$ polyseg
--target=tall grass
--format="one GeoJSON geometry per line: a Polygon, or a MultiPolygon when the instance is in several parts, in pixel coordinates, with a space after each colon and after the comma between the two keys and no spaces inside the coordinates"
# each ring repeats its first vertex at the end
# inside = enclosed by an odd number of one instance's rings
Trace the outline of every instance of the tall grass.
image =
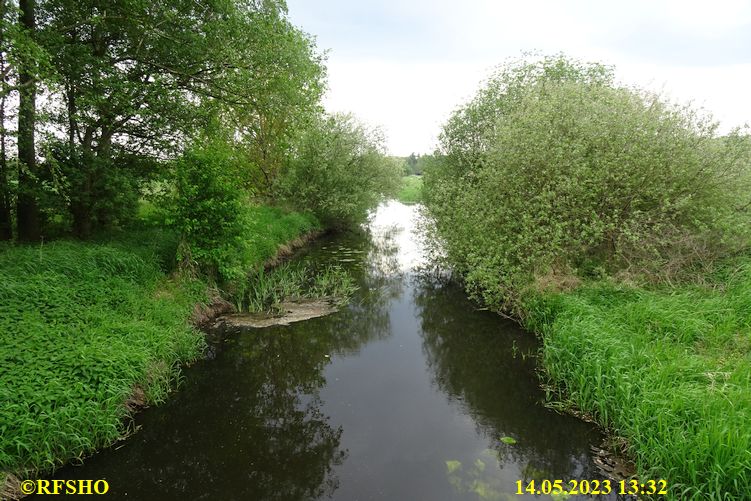
{"type": "Polygon", "coordinates": [[[355,282],[351,275],[339,266],[329,265],[320,269],[316,269],[304,264],[285,264],[268,271],[261,270],[250,276],[247,288],[239,299],[238,309],[251,312],[276,312],[283,301],[306,299],[327,299],[338,304],[346,304],[357,289],[355,282]]]}
{"type": "Polygon", "coordinates": [[[751,492],[751,260],[729,278],[724,289],[712,290],[689,286],[657,290],[635,289],[603,282],[588,285],[575,292],[535,297],[525,303],[529,327],[543,334],[542,360],[545,372],[565,403],[592,415],[599,423],[625,439],[642,479],[667,479],[670,484],[670,499],[691,500],[746,500],[751,492]]]}
{"type": "Polygon", "coordinates": [[[269,206],[254,206],[249,209],[251,216],[243,235],[247,243],[244,247],[246,255],[243,260],[244,264],[249,268],[257,267],[276,255],[280,245],[285,244],[308,233],[322,230],[321,223],[312,215],[308,213],[288,212],[278,208],[269,206]]]}

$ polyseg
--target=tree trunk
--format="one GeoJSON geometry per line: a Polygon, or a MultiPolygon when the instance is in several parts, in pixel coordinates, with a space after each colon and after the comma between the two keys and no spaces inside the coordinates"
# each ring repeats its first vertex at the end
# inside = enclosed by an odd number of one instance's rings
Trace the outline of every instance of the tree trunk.
{"type": "MultiPolygon", "coordinates": [[[[8,181],[6,139],[6,134],[5,123],[6,117],[5,113],[7,100],[6,90],[7,90],[5,73],[6,67],[6,62],[2,54],[0,54],[0,72],[2,75],[2,82],[0,88],[1,97],[0,98],[0,240],[11,240],[13,235],[12,229],[11,196],[8,181]]],[[[5,39],[4,20],[0,19],[0,45],[2,45],[5,39]]],[[[0,15],[5,16],[5,0],[0,0],[0,15]]]]}
{"type": "Polygon", "coordinates": [[[93,149],[94,137],[94,131],[93,126],[89,125],[83,129],[83,135],[81,147],[81,155],[79,167],[80,171],[75,188],[75,195],[72,196],[70,209],[72,217],[73,231],[74,235],[82,240],[90,237],[93,229],[92,222],[93,217],[92,204],[92,170],[94,167],[95,157],[93,149]]]}
{"type": "MultiPolygon", "coordinates": [[[[33,62],[25,58],[20,65],[19,78],[18,152],[19,164],[18,180],[19,184],[17,208],[18,239],[22,241],[37,241],[40,237],[40,231],[39,210],[36,198],[37,193],[36,186],[35,121],[36,104],[35,106],[36,91],[33,72],[33,62]]],[[[35,0],[19,0],[20,13],[19,21],[22,28],[33,34],[35,27],[35,0]]]]}
{"type": "Polygon", "coordinates": [[[82,239],[86,239],[90,237],[92,232],[92,218],[91,209],[85,201],[78,201],[71,204],[71,212],[73,219],[73,232],[76,237],[82,239]]]}
{"type": "MultiPolygon", "coordinates": [[[[11,200],[11,195],[8,182],[6,147],[5,113],[6,101],[6,96],[3,94],[0,104],[0,240],[11,240],[13,236],[12,227],[11,200]]],[[[4,68],[0,64],[0,71],[4,68]]]]}

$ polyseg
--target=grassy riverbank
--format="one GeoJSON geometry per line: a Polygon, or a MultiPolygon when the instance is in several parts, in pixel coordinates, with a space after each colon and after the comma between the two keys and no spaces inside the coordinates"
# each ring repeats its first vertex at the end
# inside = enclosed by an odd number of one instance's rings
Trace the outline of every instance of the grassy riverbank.
{"type": "Polygon", "coordinates": [[[407,204],[419,203],[422,199],[423,180],[421,176],[413,175],[408,176],[401,177],[401,186],[396,198],[401,202],[407,204]]]}
{"type": "Polygon", "coordinates": [[[441,156],[425,173],[424,205],[449,264],[463,276],[468,292],[491,309],[520,317],[542,338],[541,364],[547,376],[553,403],[592,417],[624,444],[625,453],[635,461],[640,480],[664,479],[670,484],[669,500],[742,500],[751,492],[751,280],[751,214],[748,210],[751,181],[751,137],[745,128],[721,136],[713,119],[687,106],[671,103],[656,95],[616,83],[612,66],[578,61],[559,55],[516,61],[499,68],[470,102],[453,113],[441,132],[441,156]]]}
{"type": "Polygon", "coordinates": [[[726,272],[714,287],[684,286],[650,290],[604,282],[586,284],[573,292],[539,296],[527,302],[528,326],[543,336],[542,364],[563,405],[586,413],[627,444],[627,454],[634,459],[641,479],[667,479],[672,499],[692,499],[741,500],[751,491],[751,258],[726,272]]]}
{"type": "MultiPolygon", "coordinates": [[[[97,243],[62,241],[40,245],[0,247],[0,391],[0,481],[8,472],[21,477],[47,471],[116,441],[127,432],[127,417],[140,405],[162,401],[178,379],[181,365],[199,357],[204,347],[203,336],[189,321],[195,305],[207,299],[207,283],[172,272],[178,240],[172,232],[144,224],[138,231],[97,243]]],[[[313,217],[266,207],[252,208],[253,220],[247,231],[252,266],[258,267],[275,255],[280,246],[320,227],[313,217]]]]}

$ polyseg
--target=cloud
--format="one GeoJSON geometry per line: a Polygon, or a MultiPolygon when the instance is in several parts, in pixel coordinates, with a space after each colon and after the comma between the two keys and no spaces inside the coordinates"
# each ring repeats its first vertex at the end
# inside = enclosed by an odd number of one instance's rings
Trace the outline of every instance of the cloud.
{"type": "Polygon", "coordinates": [[[393,154],[406,155],[412,152],[430,152],[435,146],[440,124],[446,120],[453,109],[472,95],[487,72],[485,66],[471,63],[408,63],[383,60],[341,61],[333,58],[329,63],[329,84],[331,89],[327,95],[324,103],[328,111],[351,111],[371,125],[380,125],[389,139],[388,148],[393,154]]]}
{"type": "Polygon", "coordinates": [[[395,154],[432,151],[441,125],[452,110],[471,96],[493,67],[525,51],[562,52],[576,58],[614,64],[621,81],[662,91],[677,101],[693,101],[713,112],[725,125],[724,130],[751,120],[751,101],[745,96],[751,83],[751,3],[742,0],[684,1],[667,0],[659,1],[635,0],[628,2],[530,0],[523,2],[503,2],[496,0],[429,0],[352,2],[341,0],[288,0],[291,20],[317,37],[320,48],[329,50],[329,92],[324,103],[330,111],[351,111],[372,125],[382,125],[389,138],[389,149],[395,154]]]}

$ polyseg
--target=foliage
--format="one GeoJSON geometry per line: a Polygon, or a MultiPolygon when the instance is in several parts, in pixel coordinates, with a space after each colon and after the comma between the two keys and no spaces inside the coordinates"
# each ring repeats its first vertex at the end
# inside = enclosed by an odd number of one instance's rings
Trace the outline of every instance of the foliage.
{"type": "Polygon", "coordinates": [[[422,177],[413,175],[411,176],[406,176],[402,177],[402,181],[401,188],[397,195],[397,198],[400,202],[408,204],[417,203],[421,201],[422,197],[422,192],[423,182],[422,177]]]}
{"type": "Polygon", "coordinates": [[[444,157],[426,172],[426,204],[450,260],[465,275],[470,289],[494,308],[513,308],[521,292],[535,280],[554,275],[624,273],[654,279],[674,279],[713,261],[716,257],[744,247],[748,241],[748,196],[751,143],[738,132],[719,140],[715,135],[716,125],[689,108],[666,104],[656,96],[612,85],[608,68],[597,65],[585,65],[560,57],[503,68],[468,105],[456,112],[445,126],[441,138],[444,157]]]}
{"type": "Polygon", "coordinates": [[[186,152],[174,165],[174,190],[171,198],[169,223],[180,233],[182,241],[176,258],[186,267],[197,266],[210,277],[228,279],[237,278],[244,271],[242,265],[243,248],[246,244],[244,233],[248,215],[247,195],[237,181],[240,165],[235,152],[223,143],[217,142],[200,147],[194,147],[186,152]]]}
{"type": "Polygon", "coordinates": [[[250,269],[259,265],[276,254],[278,246],[319,227],[313,217],[296,214],[286,215],[272,209],[252,206],[241,182],[242,160],[237,151],[220,142],[214,142],[187,151],[174,165],[174,181],[175,189],[171,197],[169,223],[182,235],[177,257],[184,267],[196,267],[212,279],[226,282],[241,280],[250,269]]]}
{"type": "MultiPolygon", "coordinates": [[[[132,227],[116,239],[94,243],[59,242],[38,246],[13,247],[7,244],[0,247],[0,340],[5,348],[0,356],[0,401],[14,403],[0,408],[0,471],[21,473],[47,470],[113,442],[125,431],[123,420],[132,409],[125,404],[137,387],[145,391],[148,403],[162,400],[177,378],[180,364],[199,356],[204,338],[186,323],[195,303],[204,299],[205,284],[180,274],[169,280],[164,275],[173,270],[179,235],[158,225],[132,227]]],[[[311,217],[262,206],[248,209],[244,229],[248,245],[242,259],[256,268],[277,253],[279,246],[318,226],[311,217]]],[[[352,284],[332,268],[315,279],[311,292],[319,295],[344,294],[352,284]]]]}
{"type": "Polygon", "coordinates": [[[269,191],[287,159],[294,153],[293,146],[304,129],[313,124],[321,111],[320,100],[325,88],[325,69],[323,57],[317,53],[313,38],[296,28],[279,10],[261,9],[257,12],[251,12],[229,40],[235,50],[234,58],[236,71],[226,74],[223,85],[232,89],[235,96],[228,104],[219,100],[218,104],[226,120],[236,132],[236,140],[249,157],[248,172],[254,185],[262,194],[269,191]]]}
{"type": "Polygon", "coordinates": [[[351,116],[339,114],[323,117],[303,135],[298,145],[295,157],[291,159],[276,186],[277,195],[295,208],[314,213],[327,226],[350,226],[364,221],[368,213],[384,196],[394,194],[398,187],[401,174],[398,163],[383,154],[383,140],[377,131],[368,130],[351,116]]]}
{"type": "Polygon", "coordinates": [[[159,265],[166,244],[158,233],[148,232],[111,245],[60,242],[41,246],[1,247],[0,252],[0,365],[0,471],[22,473],[49,469],[116,441],[124,431],[124,419],[131,411],[126,402],[140,387],[145,393],[147,403],[162,400],[178,376],[180,363],[195,359],[202,352],[203,338],[186,323],[195,303],[202,299],[205,286],[197,282],[166,279],[159,265]]]}
{"type": "Polygon", "coordinates": [[[442,156],[425,172],[425,201],[436,235],[472,293],[496,309],[510,309],[543,337],[542,360],[553,398],[594,418],[628,444],[627,454],[635,459],[641,478],[670,478],[672,499],[742,499],[751,488],[749,456],[751,417],[748,313],[751,277],[747,256],[739,259],[740,267],[723,269],[725,259],[746,249],[749,239],[748,203],[751,142],[740,130],[718,138],[715,123],[690,108],[672,105],[651,94],[613,85],[611,69],[555,57],[518,63],[502,68],[472,100],[452,116],[441,133],[442,156]]]}
{"type": "Polygon", "coordinates": [[[18,209],[21,209],[21,220],[29,222],[30,229],[23,228],[18,237],[22,239],[33,237],[38,230],[38,219],[32,196],[39,188],[35,181],[36,167],[33,161],[33,146],[34,116],[28,112],[33,109],[32,102],[36,92],[34,81],[50,74],[49,56],[37,42],[33,16],[34,4],[27,1],[22,3],[11,0],[0,0],[0,87],[0,241],[13,239],[13,219],[18,217],[18,209]],[[14,146],[18,155],[13,158],[14,146]],[[30,158],[33,165],[27,165],[30,158]]]}
{"type": "Polygon", "coordinates": [[[240,301],[242,310],[253,312],[267,312],[276,310],[282,302],[286,301],[304,299],[328,299],[340,304],[346,304],[357,289],[353,277],[345,270],[338,266],[330,265],[318,270],[306,265],[294,265],[284,264],[269,271],[259,270],[249,278],[250,282],[240,301]]]}
{"type": "Polygon", "coordinates": [[[2,87],[3,126],[9,117],[4,111],[13,109],[10,97],[29,104],[19,107],[18,141],[11,141],[3,128],[2,145],[17,146],[22,158],[10,173],[3,147],[0,168],[0,231],[4,240],[12,236],[7,228],[14,217],[10,202],[16,199],[19,213],[15,215],[18,236],[31,241],[50,236],[50,228],[40,227],[40,215],[70,223],[72,232],[83,239],[131,220],[144,181],[164,174],[165,160],[178,156],[199,133],[215,120],[231,131],[230,142],[242,148],[248,161],[244,163],[245,176],[257,191],[267,190],[291,149],[292,142],[320,111],[320,98],[324,88],[325,68],[311,37],[295,27],[288,19],[285,2],[278,0],[261,1],[125,0],[47,0],[21,3],[33,15],[18,22],[18,2],[3,1],[0,28],[2,87]],[[45,131],[45,137],[37,142],[33,131],[45,131]],[[45,98],[33,100],[37,92],[45,98]]]}
{"type": "Polygon", "coordinates": [[[53,59],[58,78],[49,86],[55,97],[49,108],[51,125],[64,134],[65,145],[55,145],[54,150],[68,189],[64,193],[70,208],[74,233],[82,238],[101,228],[107,228],[107,223],[134,209],[134,204],[112,204],[111,194],[125,192],[131,201],[136,200],[139,176],[122,159],[135,156],[146,157],[159,153],[174,152],[182,133],[188,126],[189,109],[196,106],[185,96],[191,80],[189,72],[210,67],[211,61],[205,58],[208,44],[217,43],[211,32],[210,11],[188,1],[171,2],[113,1],[105,5],[95,1],[50,0],[42,3],[40,37],[53,59]],[[170,36],[159,27],[170,18],[170,36]]]}
{"type": "Polygon", "coordinates": [[[483,162],[483,155],[495,144],[494,127],[496,122],[518,107],[521,98],[532,88],[575,82],[593,86],[610,86],[613,81],[613,68],[595,63],[587,64],[558,55],[533,59],[529,55],[499,67],[478,92],[474,99],[453,113],[444,126],[440,138],[442,152],[449,156],[448,163],[458,169],[466,169],[480,166],[483,162]]]}
{"type": "Polygon", "coordinates": [[[416,169],[418,163],[419,155],[415,155],[415,153],[411,153],[404,161],[405,167],[404,166],[405,175],[413,175],[417,174],[416,169]]]}
{"type": "MultiPolygon", "coordinates": [[[[201,298],[206,285],[191,278],[166,280],[163,274],[174,269],[176,254],[185,268],[199,269],[207,279],[242,288],[248,272],[276,255],[282,245],[322,227],[314,215],[255,205],[274,183],[280,170],[295,154],[301,133],[317,121],[326,70],[312,38],[290,22],[284,0],[110,0],[62,0],[26,1],[0,0],[0,123],[0,240],[41,240],[70,235],[101,242],[92,246],[72,243],[0,249],[0,312],[4,351],[0,355],[0,401],[12,403],[0,409],[0,471],[47,470],[115,440],[123,432],[122,419],[131,411],[124,403],[137,387],[145,388],[149,402],[161,398],[177,374],[179,363],[196,357],[203,345],[200,336],[185,324],[192,305],[201,298]],[[140,208],[154,223],[150,228],[133,228],[140,208]],[[132,232],[119,241],[102,243],[102,237],[132,232]],[[18,117],[17,131],[5,126],[18,117]]],[[[338,287],[348,282],[334,270],[327,270],[313,288],[338,287]]],[[[363,166],[376,165],[371,154],[377,147],[362,140],[358,160],[363,166]]],[[[363,207],[378,197],[362,191],[356,194],[363,207]]],[[[376,182],[362,189],[383,189],[376,182]]],[[[323,180],[326,165],[317,170],[323,180]]],[[[386,172],[379,163],[373,172],[386,172]]]]}
{"type": "Polygon", "coordinates": [[[688,286],[649,290],[619,285],[609,281],[597,281],[570,293],[536,295],[527,299],[524,306],[528,313],[527,326],[542,334],[543,343],[542,360],[546,376],[558,391],[553,396],[593,417],[602,425],[626,440],[629,455],[635,459],[640,478],[670,478],[670,499],[693,500],[719,500],[742,499],[751,491],[751,361],[751,326],[748,313],[751,302],[751,261],[745,256],[738,266],[728,267],[724,277],[718,278],[725,286],[712,289],[688,286]]]}
{"type": "Polygon", "coordinates": [[[405,176],[418,175],[422,175],[431,162],[436,158],[434,154],[417,155],[413,153],[406,158],[402,158],[404,174],[405,176]]]}

